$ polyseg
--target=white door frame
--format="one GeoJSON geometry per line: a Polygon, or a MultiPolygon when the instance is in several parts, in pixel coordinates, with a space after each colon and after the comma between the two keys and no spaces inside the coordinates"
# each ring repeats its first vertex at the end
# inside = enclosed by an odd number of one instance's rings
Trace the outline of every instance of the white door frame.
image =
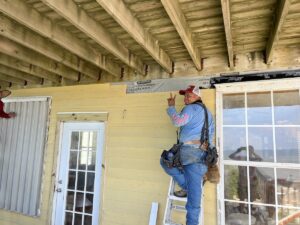
{"type": "Polygon", "coordinates": [[[53,199],[52,225],[59,225],[63,224],[65,208],[66,200],[66,192],[68,183],[67,178],[68,165],[69,159],[69,151],[62,151],[65,149],[70,149],[71,137],[71,131],[98,131],[97,136],[97,149],[95,171],[94,195],[93,208],[92,224],[95,225],[99,224],[100,200],[101,187],[102,165],[102,160],[104,145],[104,140],[105,122],[62,122],[60,126],[59,155],[58,153],[57,166],[55,188],[53,199]],[[59,188],[63,191],[58,192],[59,188]],[[61,219],[59,222],[59,218],[61,219]]]}

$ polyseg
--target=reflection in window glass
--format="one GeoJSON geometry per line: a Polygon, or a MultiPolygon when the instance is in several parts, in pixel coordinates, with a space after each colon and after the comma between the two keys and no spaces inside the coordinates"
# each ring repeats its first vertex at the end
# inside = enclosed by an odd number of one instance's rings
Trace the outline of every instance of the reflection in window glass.
{"type": "Polygon", "coordinates": [[[277,169],[277,188],[278,204],[282,205],[300,207],[300,170],[294,169],[277,169]]]}
{"type": "Polygon", "coordinates": [[[296,127],[279,127],[275,129],[276,141],[276,146],[277,162],[286,163],[300,163],[300,128],[296,127]]]}
{"type": "Polygon", "coordinates": [[[271,93],[269,92],[258,92],[256,93],[248,93],[247,96],[247,114],[248,124],[251,125],[271,125],[272,123],[272,114],[271,93]]]}
{"type": "Polygon", "coordinates": [[[224,127],[223,130],[223,151],[224,159],[241,160],[246,161],[247,159],[247,152],[245,151],[241,151],[241,146],[242,148],[246,146],[246,130],[245,128],[235,127],[224,127]]]}
{"type": "Polygon", "coordinates": [[[223,95],[223,124],[226,125],[244,125],[245,123],[245,108],[244,93],[239,93],[237,94],[229,94],[223,95]]]}
{"type": "Polygon", "coordinates": [[[249,155],[249,160],[252,161],[261,161],[272,162],[274,161],[273,140],[273,129],[268,127],[249,127],[248,130],[249,155]]]}
{"type": "Polygon", "coordinates": [[[225,199],[233,200],[246,201],[248,200],[248,190],[247,171],[247,167],[243,166],[224,166],[224,177],[226,177],[224,185],[225,197],[225,199]]]}
{"type": "Polygon", "coordinates": [[[299,92],[298,90],[295,90],[291,91],[282,91],[274,92],[274,110],[275,124],[280,125],[300,125],[300,101],[299,92]]]}
{"type": "Polygon", "coordinates": [[[279,221],[278,224],[281,225],[299,225],[300,223],[300,213],[299,209],[282,208],[278,208],[278,217],[279,221]]]}
{"type": "Polygon", "coordinates": [[[276,223],[276,211],[275,207],[269,206],[265,206],[252,204],[250,209],[251,211],[251,224],[258,225],[275,225],[276,223]]]}
{"type": "MultiPolygon", "coordinates": [[[[249,205],[241,203],[225,202],[225,221],[226,225],[249,225],[248,206],[249,205]]],[[[254,220],[255,219],[251,217],[251,219],[252,219],[254,220]]]]}
{"type": "Polygon", "coordinates": [[[249,167],[250,192],[250,198],[251,202],[265,203],[268,204],[275,204],[275,186],[274,173],[274,169],[270,168],[256,167],[249,167]]]}

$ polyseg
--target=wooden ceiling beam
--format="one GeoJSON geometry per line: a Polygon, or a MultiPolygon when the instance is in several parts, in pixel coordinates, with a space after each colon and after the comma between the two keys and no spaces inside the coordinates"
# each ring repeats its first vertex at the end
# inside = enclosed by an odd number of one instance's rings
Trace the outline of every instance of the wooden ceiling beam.
{"type": "Polygon", "coordinates": [[[173,72],[172,71],[172,62],[170,58],[166,52],[162,49],[155,38],[147,31],[136,17],[131,12],[123,1],[115,0],[96,0],[106,12],[113,17],[116,22],[125,30],[127,31],[129,35],[145,49],[148,53],[162,68],[169,73],[173,72]]]}
{"type": "Polygon", "coordinates": [[[221,0],[221,5],[222,9],[223,19],[225,31],[226,38],[227,48],[228,55],[229,67],[232,68],[234,67],[234,63],[233,56],[234,58],[233,51],[233,45],[231,29],[230,9],[229,4],[229,0],[221,0]]]}
{"type": "Polygon", "coordinates": [[[121,67],[117,64],[108,59],[103,55],[96,51],[90,46],[86,43],[75,37],[72,33],[61,27],[53,23],[47,18],[40,13],[33,9],[21,0],[8,1],[4,0],[0,0],[0,11],[4,14],[30,29],[47,38],[76,55],[113,75],[113,76],[120,77],[121,71],[121,67]]]}
{"type": "Polygon", "coordinates": [[[77,81],[78,79],[78,73],[75,71],[67,67],[48,58],[42,55],[20,45],[5,38],[0,36],[0,52],[1,52],[10,56],[26,62],[40,67],[50,72],[52,72],[58,74],[63,77],[70,80],[77,81]]]}
{"type": "Polygon", "coordinates": [[[7,75],[0,72],[0,80],[4,81],[9,82],[23,86],[26,85],[26,80],[13,77],[7,75]]]}
{"type": "Polygon", "coordinates": [[[2,90],[11,86],[11,82],[4,81],[0,80],[0,90],[2,90]]]}
{"type": "Polygon", "coordinates": [[[86,35],[108,51],[127,65],[132,68],[136,70],[138,73],[143,74],[145,73],[144,68],[144,63],[135,55],[130,52],[130,50],[125,47],[123,43],[114,38],[102,25],[93,19],[82,9],[77,7],[77,6],[73,1],[65,0],[42,0],[42,2],[51,8],[61,16],[67,20],[78,29],[86,34],[86,35]]]}
{"type": "Polygon", "coordinates": [[[2,15],[0,15],[0,29],[1,31],[0,35],[5,36],[5,37],[33,50],[60,63],[84,74],[92,78],[97,80],[101,71],[100,69],[96,68],[91,65],[87,66],[86,63],[81,63],[80,59],[76,56],[71,54],[65,50],[50,41],[35,33],[14,22],[2,15]]]}
{"type": "Polygon", "coordinates": [[[0,54],[0,64],[28,74],[30,74],[33,76],[45,79],[50,81],[57,85],[61,83],[61,78],[59,75],[52,73],[34,65],[30,64],[24,62],[9,56],[2,54],[0,54]]]}
{"type": "Polygon", "coordinates": [[[286,17],[288,14],[291,3],[291,1],[289,0],[281,0],[278,5],[275,18],[275,23],[270,35],[267,45],[266,50],[266,63],[269,64],[271,63],[274,51],[275,48],[278,42],[280,33],[281,33],[283,25],[284,22],[286,17]]]}
{"type": "Polygon", "coordinates": [[[172,22],[175,27],[185,46],[197,69],[200,70],[202,69],[201,63],[201,59],[199,50],[195,45],[192,37],[192,33],[186,20],[184,14],[181,9],[178,0],[171,0],[173,1],[165,0],[160,0],[163,5],[172,22]]]}
{"type": "Polygon", "coordinates": [[[42,84],[42,79],[34,76],[32,76],[23,72],[18,71],[2,65],[0,65],[0,73],[8,75],[12,77],[13,77],[26,80],[26,81],[38,84],[42,84]]]}

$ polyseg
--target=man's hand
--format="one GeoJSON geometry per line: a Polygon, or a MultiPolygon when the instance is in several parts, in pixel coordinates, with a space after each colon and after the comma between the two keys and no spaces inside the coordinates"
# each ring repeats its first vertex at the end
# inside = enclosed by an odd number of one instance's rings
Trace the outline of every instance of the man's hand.
{"type": "Polygon", "coordinates": [[[15,112],[12,112],[8,113],[10,117],[11,118],[12,118],[16,117],[16,113],[15,112]]]}
{"type": "Polygon", "coordinates": [[[170,93],[170,98],[167,99],[169,108],[171,106],[175,106],[175,100],[176,96],[175,94],[173,98],[172,93],[170,93]]]}

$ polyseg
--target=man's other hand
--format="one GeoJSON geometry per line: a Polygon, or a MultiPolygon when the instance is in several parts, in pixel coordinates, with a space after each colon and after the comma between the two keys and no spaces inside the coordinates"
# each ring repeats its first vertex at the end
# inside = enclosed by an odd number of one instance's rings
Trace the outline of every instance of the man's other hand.
{"type": "Polygon", "coordinates": [[[169,108],[171,106],[175,106],[175,100],[176,96],[175,94],[173,98],[172,93],[170,93],[170,98],[167,99],[169,108]]]}

